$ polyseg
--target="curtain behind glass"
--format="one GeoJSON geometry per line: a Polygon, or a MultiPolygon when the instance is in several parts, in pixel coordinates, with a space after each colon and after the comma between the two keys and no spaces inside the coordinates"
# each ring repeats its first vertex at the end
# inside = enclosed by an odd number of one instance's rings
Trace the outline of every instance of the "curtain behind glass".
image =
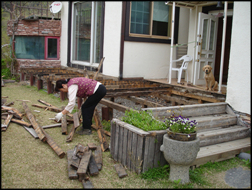
{"type": "Polygon", "coordinates": [[[16,57],[22,59],[44,59],[44,37],[38,37],[28,36],[30,37],[22,36],[16,36],[15,39],[16,43],[15,44],[15,49],[16,57]]]}
{"type": "Polygon", "coordinates": [[[74,4],[74,8],[73,37],[73,60],[90,62],[90,52],[91,24],[91,17],[92,3],[90,2],[79,2],[74,4]]]}

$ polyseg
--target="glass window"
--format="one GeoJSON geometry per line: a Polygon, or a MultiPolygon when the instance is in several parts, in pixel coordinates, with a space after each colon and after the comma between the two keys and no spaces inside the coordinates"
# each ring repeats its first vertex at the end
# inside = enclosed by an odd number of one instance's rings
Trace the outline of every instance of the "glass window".
{"type": "Polygon", "coordinates": [[[215,21],[211,20],[211,24],[210,35],[209,50],[213,50],[214,37],[215,27],[215,23],[216,25],[215,21]]]}
{"type": "Polygon", "coordinates": [[[45,53],[46,51],[45,58],[48,59],[58,59],[59,57],[59,49],[58,51],[59,43],[59,37],[45,37],[45,53]]]}
{"type": "Polygon", "coordinates": [[[168,5],[165,4],[165,1],[153,1],[155,2],[147,1],[132,1],[131,4],[131,9],[130,14],[131,12],[130,21],[130,35],[132,36],[136,36],[143,35],[143,37],[164,38],[168,39],[170,36],[171,22],[171,18],[172,6],[168,5]]]}
{"type": "Polygon", "coordinates": [[[17,58],[22,59],[59,59],[59,37],[51,37],[21,36],[16,36],[15,39],[15,53],[17,58]]]}
{"type": "Polygon", "coordinates": [[[16,36],[15,39],[15,49],[16,57],[22,59],[44,59],[45,56],[44,51],[44,37],[40,37],[28,36],[30,37],[24,36],[16,36]]]}
{"type": "Polygon", "coordinates": [[[101,33],[101,29],[102,7],[102,2],[80,1],[82,2],[73,2],[73,19],[72,34],[71,61],[74,63],[89,65],[95,63],[99,63],[100,59],[99,53],[100,55],[101,33]]]}

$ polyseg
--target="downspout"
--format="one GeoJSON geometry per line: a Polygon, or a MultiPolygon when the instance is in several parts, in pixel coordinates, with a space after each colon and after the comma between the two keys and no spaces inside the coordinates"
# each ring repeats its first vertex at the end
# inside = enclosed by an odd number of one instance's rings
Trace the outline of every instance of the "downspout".
{"type": "MultiPolygon", "coordinates": [[[[195,37],[194,42],[195,40],[195,45],[193,51],[193,63],[192,61],[193,65],[192,64],[193,68],[192,66],[191,82],[194,84],[195,84],[196,78],[195,79],[194,75],[196,72],[195,70],[196,66],[195,61],[196,63],[195,56],[196,58],[196,54],[197,38],[197,32],[198,16],[198,5],[196,5],[196,10],[194,11],[196,11],[195,15],[196,13],[195,18],[195,37]]],[[[192,10],[191,8],[190,11],[192,10]]]]}
{"type": "Polygon", "coordinates": [[[172,29],[171,38],[171,42],[170,57],[170,64],[169,75],[169,79],[168,77],[169,81],[169,84],[171,84],[171,81],[172,67],[173,51],[173,47],[174,35],[174,31],[175,15],[175,3],[173,0],[172,11],[172,29]]]}
{"type": "Polygon", "coordinates": [[[219,79],[219,87],[218,92],[221,93],[222,80],[223,74],[223,68],[224,60],[225,44],[226,32],[227,16],[227,3],[228,5],[227,1],[225,1],[224,12],[223,32],[222,41],[222,45],[221,60],[220,68],[219,79]]]}
{"type": "Polygon", "coordinates": [[[120,58],[119,73],[119,80],[122,80],[123,78],[123,66],[124,50],[124,40],[125,26],[126,10],[126,1],[123,1],[122,4],[122,16],[121,31],[121,35],[120,50],[120,58]]]}

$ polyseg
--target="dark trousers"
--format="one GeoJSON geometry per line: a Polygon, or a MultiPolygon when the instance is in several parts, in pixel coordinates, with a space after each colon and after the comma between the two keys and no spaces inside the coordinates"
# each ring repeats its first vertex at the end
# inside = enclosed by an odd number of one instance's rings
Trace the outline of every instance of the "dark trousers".
{"type": "Polygon", "coordinates": [[[87,98],[87,99],[81,107],[82,113],[82,118],[83,120],[82,125],[83,129],[91,129],[92,121],[93,116],[94,112],[96,106],[100,101],[106,94],[106,89],[104,85],[100,84],[98,88],[95,93],[87,98]]]}

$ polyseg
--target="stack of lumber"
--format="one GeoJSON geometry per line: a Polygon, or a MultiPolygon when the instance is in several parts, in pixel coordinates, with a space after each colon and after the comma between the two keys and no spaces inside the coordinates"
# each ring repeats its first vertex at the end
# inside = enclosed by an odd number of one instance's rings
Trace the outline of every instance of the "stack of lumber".
{"type": "Polygon", "coordinates": [[[101,147],[91,143],[86,146],[84,146],[84,145],[80,143],[75,146],[73,150],[68,150],[67,152],[68,168],[68,173],[69,179],[77,179],[82,183],[84,188],[93,188],[92,182],[90,180],[90,176],[94,176],[99,174],[99,172],[102,168],[102,154],[101,147]]]}

